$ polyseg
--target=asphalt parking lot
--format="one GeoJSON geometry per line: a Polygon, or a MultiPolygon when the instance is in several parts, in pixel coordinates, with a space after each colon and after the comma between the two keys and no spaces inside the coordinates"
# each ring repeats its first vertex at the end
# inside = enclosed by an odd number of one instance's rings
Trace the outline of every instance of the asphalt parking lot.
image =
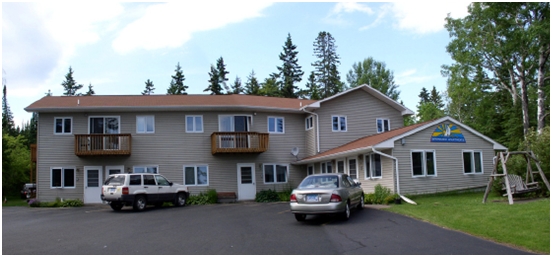
{"type": "Polygon", "coordinates": [[[504,255],[529,253],[458,232],[445,229],[407,217],[371,208],[352,212],[350,220],[343,221],[331,216],[308,216],[306,222],[297,222],[290,212],[288,203],[246,203],[160,208],[149,207],[146,211],[137,213],[127,206],[120,212],[114,212],[106,205],[91,205],[79,208],[42,208],[12,207],[2,208],[2,254],[95,254],[284,254],[421,254],[504,255]]]}

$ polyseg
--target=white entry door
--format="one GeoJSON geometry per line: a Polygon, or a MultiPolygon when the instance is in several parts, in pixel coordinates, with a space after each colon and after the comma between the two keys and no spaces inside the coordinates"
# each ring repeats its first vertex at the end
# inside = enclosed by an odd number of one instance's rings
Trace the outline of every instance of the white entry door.
{"type": "Polygon", "coordinates": [[[238,200],[254,200],[256,195],[255,174],[255,165],[252,163],[245,164],[237,164],[238,173],[237,171],[238,181],[238,200]]]}
{"type": "Polygon", "coordinates": [[[100,196],[101,192],[102,180],[102,166],[85,166],[84,169],[85,174],[84,183],[84,203],[101,203],[102,201],[100,196]]]}

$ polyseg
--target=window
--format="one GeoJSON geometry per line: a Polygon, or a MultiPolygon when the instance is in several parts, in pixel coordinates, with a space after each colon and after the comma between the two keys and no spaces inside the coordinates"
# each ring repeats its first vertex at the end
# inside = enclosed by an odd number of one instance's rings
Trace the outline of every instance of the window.
{"type": "Polygon", "coordinates": [[[349,175],[352,179],[356,179],[358,178],[357,173],[357,160],[355,159],[350,159],[348,160],[349,168],[349,175]]]}
{"type": "Polygon", "coordinates": [[[52,168],[51,171],[51,188],[75,188],[75,168],[52,168]]]}
{"type": "Polygon", "coordinates": [[[133,173],[152,173],[157,174],[158,172],[158,166],[136,166],[134,167],[133,168],[133,173]]]}
{"type": "Polygon", "coordinates": [[[390,129],[390,126],[389,119],[382,119],[378,118],[377,121],[377,133],[380,133],[391,130],[390,129]]]}
{"type": "Polygon", "coordinates": [[[184,185],[199,186],[207,186],[209,185],[208,181],[208,166],[206,165],[189,165],[184,166],[184,185]]]}
{"type": "Polygon", "coordinates": [[[463,159],[464,173],[467,174],[481,174],[483,173],[482,152],[480,151],[476,151],[466,150],[468,151],[463,151],[463,159]]]}
{"type": "Polygon", "coordinates": [[[142,176],[140,175],[130,175],[129,178],[129,185],[142,185],[142,176]]]}
{"type": "Polygon", "coordinates": [[[347,123],[346,116],[341,116],[333,115],[332,118],[332,131],[335,132],[346,132],[347,130],[347,123]]]}
{"type": "Polygon", "coordinates": [[[264,180],[265,184],[268,183],[286,183],[287,181],[288,166],[286,165],[274,164],[264,164],[264,180]]]}
{"type": "Polygon", "coordinates": [[[284,132],[284,118],[282,117],[268,117],[268,132],[271,133],[279,133],[283,134],[284,132]]]}
{"type": "Polygon", "coordinates": [[[427,176],[436,176],[435,155],[434,150],[411,150],[412,172],[412,177],[427,176]]]}
{"type": "Polygon", "coordinates": [[[382,178],[382,173],[381,156],[378,154],[368,154],[370,155],[365,155],[365,177],[366,179],[373,178],[382,178]]]}
{"type": "Polygon", "coordinates": [[[58,117],[54,118],[55,122],[54,123],[54,134],[71,134],[72,132],[72,118],[70,117],[63,117],[57,118],[58,117]]]}
{"type": "Polygon", "coordinates": [[[328,162],[321,163],[321,173],[332,173],[332,162],[330,161],[328,162]]]}
{"type": "Polygon", "coordinates": [[[154,116],[136,116],[136,133],[154,133],[154,116]]]}
{"type": "Polygon", "coordinates": [[[312,165],[308,165],[307,168],[307,175],[311,175],[314,174],[314,166],[312,165]]]}
{"type": "Polygon", "coordinates": [[[203,133],[203,116],[188,116],[187,114],[186,119],[186,132],[189,133],[203,133]]]}
{"type": "Polygon", "coordinates": [[[336,172],[339,173],[345,173],[345,160],[338,160],[336,163],[336,170],[337,168],[336,172]]]}
{"type": "Polygon", "coordinates": [[[305,129],[308,130],[312,129],[313,127],[313,116],[310,116],[306,118],[305,121],[305,129]]]}
{"type": "Polygon", "coordinates": [[[89,133],[92,134],[119,134],[119,130],[120,130],[119,126],[120,122],[119,121],[119,117],[90,117],[89,122],[89,133]]]}

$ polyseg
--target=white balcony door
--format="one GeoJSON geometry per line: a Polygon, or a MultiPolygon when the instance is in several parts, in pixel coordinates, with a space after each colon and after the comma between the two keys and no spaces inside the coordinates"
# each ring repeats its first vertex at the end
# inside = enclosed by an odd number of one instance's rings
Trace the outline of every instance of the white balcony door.
{"type": "Polygon", "coordinates": [[[101,188],[103,183],[102,176],[102,166],[85,166],[84,169],[85,176],[84,180],[84,203],[101,203],[102,201],[100,196],[101,192],[101,188]]]}
{"type": "MultiPolygon", "coordinates": [[[[251,116],[227,115],[219,115],[219,132],[248,132],[251,122],[251,116]]],[[[249,144],[249,138],[245,135],[239,135],[241,136],[233,135],[224,135],[219,138],[220,141],[219,144],[222,148],[247,148],[249,144]]]]}
{"type": "Polygon", "coordinates": [[[245,164],[241,163],[237,165],[238,187],[238,200],[254,200],[256,195],[255,174],[255,166],[253,163],[249,163],[245,164]]]}

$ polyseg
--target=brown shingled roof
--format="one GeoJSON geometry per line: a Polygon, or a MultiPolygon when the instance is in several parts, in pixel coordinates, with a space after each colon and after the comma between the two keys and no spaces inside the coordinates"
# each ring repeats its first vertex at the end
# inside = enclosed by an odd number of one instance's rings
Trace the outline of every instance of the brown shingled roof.
{"type": "Polygon", "coordinates": [[[299,111],[300,108],[317,101],[311,100],[283,98],[234,94],[232,95],[104,95],[82,96],[46,96],[28,106],[25,110],[38,112],[42,111],[65,110],[77,111],[78,109],[105,108],[130,108],[165,107],[169,108],[188,107],[257,107],[275,109],[293,109],[299,111]]]}
{"type": "Polygon", "coordinates": [[[298,162],[301,163],[306,163],[310,160],[314,160],[339,154],[370,147],[376,145],[394,137],[398,136],[434,121],[434,120],[416,124],[388,131],[383,133],[377,134],[372,135],[360,138],[350,142],[338,147],[333,148],[321,153],[303,159],[298,162]]]}

